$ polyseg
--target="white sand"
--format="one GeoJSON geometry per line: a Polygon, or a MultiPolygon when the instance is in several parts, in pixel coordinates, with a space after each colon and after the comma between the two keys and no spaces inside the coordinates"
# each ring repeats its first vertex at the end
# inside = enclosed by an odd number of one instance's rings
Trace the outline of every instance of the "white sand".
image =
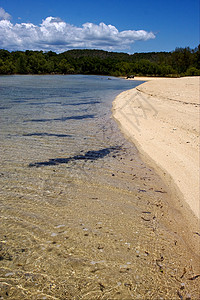
{"type": "MultiPolygon", "coordinates": [[[[173,79],[147,78],[148,82],[145,83],[134,89],[124,92],[117,96],[113,104],[113,113],[114,117],[118,122],[124,134],[136,144],[142,155],[149,159],[154,166],[165,179],[169,186],[175,186],[180,194],[196,216],[200,219],[199,190],[199,119],[200,113],[199,94],[199,87],[200,77],[186,77],[173,79]]],[[[137,78],[140,80],[146,80],[145,78],[137,78]]]]}

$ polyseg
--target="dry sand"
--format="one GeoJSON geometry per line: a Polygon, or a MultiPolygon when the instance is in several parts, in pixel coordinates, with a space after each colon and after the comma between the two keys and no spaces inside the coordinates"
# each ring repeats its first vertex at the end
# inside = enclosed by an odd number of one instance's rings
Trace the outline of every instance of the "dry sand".
{"type": "Polygon", "coordinates": [[[122,93],[118,95],[113,104],[113,115],[120,125],[121,129],[126,136],[136,144],[144,158],[153,163],[157,171],[163,176],[169,187],[177,192],[180,199],[184,199],[180,206],[185,207],[185,211],[189,211],[188,204],[196,218],[200,218],[199,195],[199,93],[199,77],[171,78],[167,79],[161,78],[141,78],[134,78],[137,80],[149,80],[136,88],[122,93]]]}

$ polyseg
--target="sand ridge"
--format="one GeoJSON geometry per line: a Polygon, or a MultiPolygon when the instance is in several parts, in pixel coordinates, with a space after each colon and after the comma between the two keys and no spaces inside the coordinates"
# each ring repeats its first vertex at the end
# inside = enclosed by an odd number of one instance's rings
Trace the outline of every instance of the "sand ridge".
{"type": "MultiPolygon", "coordinates": [[[[148,81],[134,89],[124,92],[117,96],[113,104],[113,116],[116,119],[125,135],[135,143],[143,155],[151,160],[168,182],[169,187],[174,182],[178,192],[185,200],[183,204],[187,203],[196,217],[200,218],[199,199],[199,104],[199,81],[200,77],[187,77],[183,78],[156,78],[154,79],[148,78],[148,81]]],[[[145,78],[137,78],[141,81],[145,78]]]]}

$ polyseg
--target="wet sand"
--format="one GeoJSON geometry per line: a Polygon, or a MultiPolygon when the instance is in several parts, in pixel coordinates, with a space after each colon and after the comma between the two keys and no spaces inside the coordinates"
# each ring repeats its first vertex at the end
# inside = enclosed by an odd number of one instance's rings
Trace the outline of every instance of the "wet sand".
{"type": "MultiPolygon", "coordinates": [[[[140,154],[132,142],[126,141],[112,120],[104,122],[104,126],[93,132],[93,120],[89,120],[90,124],[90,140],[97,138],[96,146],[86,143],[81,145],[81,151],[75,155],[68,154],[67,149],[69,138],[63,139],[58,146],[58,141],[52,137],[31,136],[23,135],[18,139],[14,136],[15,144],[10,137],[5,139],[1,147],[0,195],[1,199],[1,225],[0,260],[1,266],[0,299],[63,299],[198,299],[200,278],[198,244],[200,238],[198,229],[186,222],[181,211],[177,209],[175,214],[171,204],[171,190],[152,167],[141,159],[140,154]]],[[[53,131],[59,136],[63,133],[60,127],[53,131]]],[[[24,132],[24,127],[18,129],[18,136],[24,132]]]]}
{"type": "MultiPolygon", "coordinates": [[[[167,189],[155,172],[138,159],[136,148],[134,155],[125,148],[121,151],[109,156],[102,166],[102,162],[88,162],[84,165],[80,165],[83,171],[82,175],[76,176],[77,170],[72,164],[67,172],[66,165],[51,166],[42,168],[32,167],[20,168],[17,175],[9,169],[9,186],[4,186],[7,195],[3,194],[1,218],[2,222],[1,231],[3,238],[1,242],[1,296],[5,299],[158,299],[178,299],[182,297],[189,299],[198,299],[199,291],[199,285],[198,257],[185,242],[180,234],[182,230],[190,231],[184,223],[184,228],[180,226],[179,220],[170,215],[170,207],[168,203],[169,193],[167,189]]],[[[200,239],[198,235],[191,233],[194,237],[200,239]]],[[[4,172],[4,183],[6,181],[4,172]]]]}
{"type": "MultiPolygon", "coordinates": [[[[181,224],[184,229],[184,224],[188,224],[189,232],[186,228],[178,233],[195,249],[198,255],[200,248],[200,238],[191,239],[194,232],[199,236],[200,199],[199,194],[199,120],[199,77],[188,77],[186,78],[173,79],[155,78],[147,78],[147,82],[131,90],[121,93],[115,100],[113,104],[113,114],[121,130],[129,140],[133,142],[137,147],[143,160],[156,170],[171,191],[171,194],[168,200],[171,209],[167,212],[172,215],[177,219],[177,223],[181,224]]],[[[133,80],[146,80],[142,76],[133,80]]]]}
{"type": "Polygon", "coordinates": [[[200,122],[199,113],[199,77],[186,77],[188,78],[170,79],[155,79],[141,85],[135,89],[125,92],[118,96],[114,103],[113,109],[115,117],[123,130],[129,138],[135,141],[143,154],[147,156],[154,164],[157,169],[168,178],[169,185],[171,185],[172,180],[184,199],[196,216],[200,218],[199,188],[200,184],[199,179],[199,126],[200,122]]]}

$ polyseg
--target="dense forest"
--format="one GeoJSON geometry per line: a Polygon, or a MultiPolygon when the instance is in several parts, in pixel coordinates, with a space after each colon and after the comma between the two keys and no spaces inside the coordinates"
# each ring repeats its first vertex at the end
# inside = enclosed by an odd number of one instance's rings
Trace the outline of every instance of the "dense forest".
{"type": "Polygon", "coordinates": [[[200,44],[196,49],[184,48],[177,48],[171,52],[154,52],[129,54],[125,53],[109,52],[101,50],[71,50],[58,54],[51,51],[46,52],[40,51],[33,51],[29,50],[23,51],[16,51],[10,52],[0,48],[0,75],[21,74],[94,74],[101,75],[124,76],[134,75],[157,76],[167,76],[171,77],[200,75],[200,44]]]}

